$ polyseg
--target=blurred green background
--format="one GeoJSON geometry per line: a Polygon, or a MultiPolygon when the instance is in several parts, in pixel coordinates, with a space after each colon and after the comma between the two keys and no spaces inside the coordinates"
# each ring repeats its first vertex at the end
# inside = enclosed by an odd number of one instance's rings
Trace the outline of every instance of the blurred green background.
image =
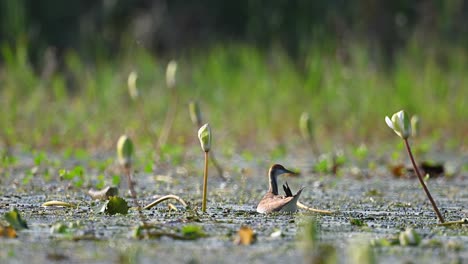
{"type": "Polygon", "coordinates": [[[422,136],[430,137],[441,143],[465,149],[468,132],[468,52],[468,2],[459,0],[448,1],[422,0],[416,1],[340,0],[318,1],[293,0],[247,1],[202,1],[99,0],[75,1],[47,0],[1,0],[0,8],[0,144],[8,146],[22,145],[52,149],[73,146],[95,149],[111,149],[120,134],[128,133],[141,144],[150,147],[160,133],[170,104],[176,110],[174,123],[167,142],[171,144],[191,144],[196,141],[196,129],[190,122],[187,104],[192,100],[198,101],[219,142],[233,147],[299,144],[298,119],[303,111],[311,113],[317,140],[323,144],[394,142],[395,136],[385,124],[384,117],[402,109],[421,117],[422,136]],[[165,67],[172,58],[178,62],[176,101],[165,83],[165,67]],[[137,85],[141,96],[135,101],[128,96],[127,77],[132,70],[139,74],[137,85]]]}

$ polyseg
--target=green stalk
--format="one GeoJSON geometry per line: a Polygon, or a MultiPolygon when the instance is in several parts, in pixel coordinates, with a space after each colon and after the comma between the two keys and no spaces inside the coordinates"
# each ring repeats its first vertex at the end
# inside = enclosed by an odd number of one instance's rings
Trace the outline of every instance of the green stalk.
{"type": "Polygon", "coordinates": [[[437,216],[440,222],[443,223],[445,222],[443,217],[438,208],[429,191],[425,184],[422,176],[419,171],[418,167],[415,162],[412,152],[407,139],[404,139],[407,151],[408,151],[412,164],[415,170],[419,180],[427,196],[430,201],[437,216]]]}
{"type": "Polygon", "coordinates": [[[159,136],[158,145],[158,149],[161,149],[162,146],[166,144],[168,138],[174,121],[176,116],[177,111],[178,97],[177,92],[174,88],[171,91],[171,100],[170,102],[168,112],[167,110],[166,115],[162,129],[159,136]]]}
{"type": "MultiPolygon", "coordinates": [[[[216,169],[218,173],[218,176],[224,181],[228,180],[224,177],[223,173],[223,169],[219,163],[218,162],[214,154],[215,153],[211,151],[209,154],[210,154],[210,156],[211,162],[216,169]]],[[[203,124],[201,117],[197,122],[197,127],[201,127],[203,124]]]]}
{"type": "Polygon", "coordinates": [[[206,212],[207,191],[208,171],[208,166],[209,152],[205,152],[205,159],[204,176],[203,194],[202,208],[202,212],[206,212]]]}
{"type": "Polygon", "coordinates": [[[146,222],[142,213],[142,210],[137,198],[136,192],[134,188],[133,182],[132,180],[131,167],[126,167],[124,168],[128,183],[129,188],[132,198],[133,199],[138,211],[140,219],[144,226],[146,226],[146,222]]]}

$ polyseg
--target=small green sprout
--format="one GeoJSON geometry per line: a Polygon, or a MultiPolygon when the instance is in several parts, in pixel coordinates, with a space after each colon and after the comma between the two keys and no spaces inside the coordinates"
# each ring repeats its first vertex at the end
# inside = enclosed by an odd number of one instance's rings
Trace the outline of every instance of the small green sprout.
{"type": "Polygon", "coordinates": [[[311,117],[310,117],[309,113],[305,112],[303,112],[300,117],[299,122],[299,127],[303,140],[307,142],[311,148],[313,153],[317,153],[318,149],[318,148],[314,140],[314,129],[311,117]]]}
{"type": "Polygon", "coordinates": [[[385,118],[387,125],[399,136],[403,139],[414,169],[418,177],[419,181],[423,188],[428,198],[431,203],[436,214],[440,222],[444,224],[444,218],[440,212],[427,187],[415,161],[409,144],[408,139],[412,133],[411,124],[409,116],[403,109],[393,115],[391,119],[387,116],[385,118]]]}
{"type": "Polygon", "coordinates": [[[204,177],[203,191],[202,212],[206,212],[207,189],[208,171],[208,162],[209,156],[208,154],[210,150],[211,146],[211,130],[209,124],[205,124],[200,128],[198,132],[198,136],[201,146],[202,150],[205,152],[204,177]]]}
{"type": "Polygon", "coordinates": [[[174,89],[176,86],[176,78],[177,66],[177,62],[173,60],[171,60],[168,64],[166,70],[166,84],[169,89],[174,89]]]}
{"type": "Polygon", "coordinates": [[[126,135],[122,135],[119,139],[117,145],[117,153],[119,164],[125,168],[130,168],[132,163],[133,145],[133,144],[130,138],[126,135]]]}
{"type": "Polygon", "coordinates": [[[129,74],[127,82],[129,94],[132,99],[135,100],[138,98],[139,94],[138,87],[137,89],[136,83],[138,76],[136,72],[134,71],[133,71],[129,74]]]}

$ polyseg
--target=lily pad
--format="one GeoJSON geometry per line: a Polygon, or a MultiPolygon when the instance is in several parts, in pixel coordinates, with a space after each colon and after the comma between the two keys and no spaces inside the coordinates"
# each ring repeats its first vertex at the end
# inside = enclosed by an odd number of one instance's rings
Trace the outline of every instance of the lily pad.
{"type": "Polygon", "coordinates": [[[18,210],[15,207],[13,210],[9,212],[4,214],[5,220],[16,230],[28,229],[27,222],[22,219],[20,214],[18,210]]]}
{"type": "Polygon", "coordinates": [[[100,211],[101,213],[105,213],[111,215],[118,214],[127,214],[129,209],[129,207],[126,201],[122,198],[117,196],[112,196],[114,197],[111,197],[105,202],[100,211]]]}
{"type": "Polygon", "coordinates": [[[203,237],[207,236],[206,235],[204,232],[202,227],[197,225],[185,225],[181,230],[183,236],[191,240],[197,239],[203,237]]]}

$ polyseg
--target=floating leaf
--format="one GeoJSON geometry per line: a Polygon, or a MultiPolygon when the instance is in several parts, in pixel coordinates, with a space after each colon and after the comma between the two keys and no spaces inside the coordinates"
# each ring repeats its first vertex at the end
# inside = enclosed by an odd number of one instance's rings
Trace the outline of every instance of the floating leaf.
{"type": "Polygon", "coordinates": [[[109,197],[109,200],[106,201],[99,212],[104,213],[111,215],[118,214],[116,213],[123,214],[127,214],[129,209],[129,207],[126,201],[122,198],[117,196],[109,197]]]}
{"type": "Polygon", "coordinates": [[[197,225],[185,225],[187,226],[183,226],[181,230],[183,236],[188,239],[193,240],[203,237],[207,236],[206,235],[204,232],[202,227],[197,225]]]}
{"type": "Polygon", "coordinates": [[[16,230],[28,229],[27,222],[22,219],[20,214],[18,210],[15,207],[13,210],[4,214],[5,220],[16,230]]]}
{"type": "Polygon", "coordinates": [[[238,232],[238,236],[235,241],[237,243],[235,244],[246,245],[250,245],[256,241],[256,236],[254,232],[250,227],[246,226],[241,226],[241,227],[238,232]]]}
{"type": "Polygon", "coordinates": [[[428,161],[424,161],[421,163],[421,167],[424,171],[424,173],[428,174],[432,177],[435,177],[439,176],[445,172],[444,164],[437,163],[428,161]]]}
{"type": "Polygon", "coordinates": [[[355,218],[350,218],[350,223],[351,225],[360,226],[367,226],[367,225],[363,220],[355,218]]]}
{"type": "Polygon", "coordinates": [[[87,193],[94,199],[102,200],[106,200],[110,198],[109,197],[118,195],[118,188],[108,186],[101,190],[97,190],[91,189],[87,193]]]}

